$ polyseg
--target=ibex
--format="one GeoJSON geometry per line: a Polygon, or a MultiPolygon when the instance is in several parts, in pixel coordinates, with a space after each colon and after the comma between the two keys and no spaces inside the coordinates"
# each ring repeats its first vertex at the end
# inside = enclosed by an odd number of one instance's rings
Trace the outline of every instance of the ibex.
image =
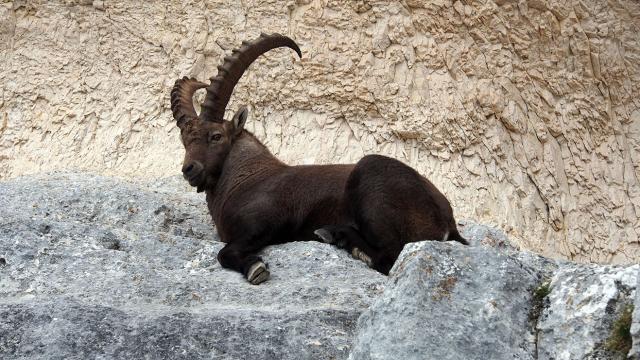
{"type": "Polygon", "coordinates": [[[289,166],[280,161],[252,134],[244,128],[248,114],[247,107],[241,107],[229,122],[223,118],[232,91],[244,72],[257,57],[274,48],[289,47],[301,57],[301,51],[292,39],[278,34],[268,35],[262,34],[257,40],[247,42],[227,56],[209,85],[187,77],[177,80],[171,92],[171,107],[186,151],[182,169],[184,178],[200,192],[205,191],[209,211],[225,246],[218,252],[218,260],[223,267],[239,271],[254,285],[269,279],[268,265],[256,254],[266,246],[285,242],[313,240],[316,235],[324,241],[343,247],[378,271],[387,274],[405,243],[428,239],[465,241],[458,233],[450,204],[434,185],[411,168],[396,160],[378,155],[367,155],[357,163],[348,165],[317,165],[289,166]],[[206,87],[206,96],[199,116],[195,111],[192,98],[195,91],[206,87]]]}

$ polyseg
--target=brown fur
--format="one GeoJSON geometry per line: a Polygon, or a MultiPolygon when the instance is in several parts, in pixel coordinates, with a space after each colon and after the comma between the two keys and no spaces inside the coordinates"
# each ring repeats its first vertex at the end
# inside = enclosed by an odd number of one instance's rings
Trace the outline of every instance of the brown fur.
{"type": "Polygon", "coordinates": [[[286,36],[261,34],[257,40],[245,43],[226,58],[209,86],[194,79],[178,79],[171,92],[171,106],[186,151],[182,170],[186,180],[200,192],[205,190],[208,207],[223,242],[228,243],[218,254],[219,263],[223,266],[243,273],[251,283],[257,284],[267,280],[269,273],[267,266],[257,254],[263,247],[284,242],[314,239],[314,234],[325,241],[344,248],[377,270],[387,274],[405,243],[427,239],[466,241],[459,235],[449,202],[430,182],[409,167],[394,159],[376,155],[367,156],[354,165],[331,165],[289,166],[276,159],[263,144],[244,128],[248,112],[242,107],[231,121],[224,121],[222,117],[234,87],[247,67],[261,54],[277,47],[290,47],[301,57],[301,51],[295,42],[286,36]],[[197,115],[192,102],[193,92],[205,87],[207,94],[201,114],[197,115]]]}
{"type": "Polygon", "coordinates": [[[450,205],[446,199],[431,183],[409,167],[394,159],[376,155],[367,156],[354,165],[325,165],[289,166],[276,159],[263,144],[247,131],[235,129],[233,122],[213,123],[196,121],[182,131],[182,138],[186,148],[185,167],[194,162],[202,164],[201,173],[187,180],[200,191],[205,191],[209,210],[217,227],[222,241],[228,244],[220,252],[218,258],[223,266],[248,274],[249,269],[255,264],[262,261],[256,254],[266,246],[290,241],[313,240],[315,230],[325,228],[335,239],[342,238],[342,246],[351,252],[361,251],[372,259],[372,267],[386,274],[404,245],[409,242],[427,239],[441,240],[446,233],[451,233],[451,239],[465,242],[458,234],[450,205]],[[212,134],[222,134],[220,140],[210,140],[212,134]]]}

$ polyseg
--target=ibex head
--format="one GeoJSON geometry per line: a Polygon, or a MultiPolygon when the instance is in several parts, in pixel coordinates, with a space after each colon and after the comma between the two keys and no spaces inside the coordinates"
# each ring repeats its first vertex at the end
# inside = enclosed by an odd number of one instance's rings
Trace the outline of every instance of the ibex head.
{"type": "Polygon", "coordinates": [[[288,37],[277,34],[270,35],[262,34],[259,38],[251,42],[243,42],[242,47],[233,51],[232,55],[224,58],[224,63],[218,67],[218,74],[212,78],[209,86],[194,79],[185,77],[176,81],[171,93],[171,104],[173,115],[181,132],[181,139],[186,151],[182,169],[183,174],[186,180],[200,191],[214,187],[221,173],[223,165],[237,137],[242,133],[244,124],[248,115],[247,107],[242,107],[236,113],[231,121],[224,120],[224,113],[234,88],[244,72],[257,57],[274,48],[285,46],[295,50],[301,58],[301,51],[294,41],[288,37]],[[195,91],[206,87],[207,93],[199,116],[194,109],[192,98],[195,91]]]}

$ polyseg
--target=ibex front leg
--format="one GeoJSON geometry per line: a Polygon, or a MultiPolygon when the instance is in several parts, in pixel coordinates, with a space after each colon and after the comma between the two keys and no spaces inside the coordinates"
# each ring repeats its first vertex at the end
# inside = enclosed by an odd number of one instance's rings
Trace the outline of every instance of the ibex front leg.
{"type": "Polygon", "coordinates": [[[267,280],[270,275],[268,267],[256,253],[260,250],[248,247],[246,243],[234,243],[226,244],[226,246],[218,252],[218,261],[222,266],[242,273],[251,284],[257,285],[267,280]]]}

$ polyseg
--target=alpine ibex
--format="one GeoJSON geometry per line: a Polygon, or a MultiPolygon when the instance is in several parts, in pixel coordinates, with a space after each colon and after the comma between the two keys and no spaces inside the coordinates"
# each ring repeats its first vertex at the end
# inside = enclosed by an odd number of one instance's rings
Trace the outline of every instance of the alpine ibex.
{"type": "Polygon", "coordinates": [[[384,156],[370,155],[351,165],[318,165],[288,166],[280,161],[252,134],[243,128],[249,112],[242,106],[229,122],[223,119],[232,91],[244,72],[257,57],[273,48],[290,47],[301,57],[301,51],[295,42],[286,36],[262,34],[258,39],[244,44],[225,59],[209,86],[186,76],[176,81],[171,93],[171,104],[173,115],[181,132],[181,139],[186,151],[182,171],[186,180],[200,192],[205,191],[209,210],[221,238],[227,245],[217,254],[221,266],[242,272],[251,284],[258,284],[268,279],[270,270],[257,253],[266,246],[286,242],[315,239],[314,233],[323,240],[345,248],[377,270],[387,274],[405,243],[428,239],[465,241],[458,233],[450,204],[434,185],[411,168],[396,160],[384,156]],[[192,98],[195,91],[206,87],[206,96],[199,116],[195,111],[192,98]]]}

